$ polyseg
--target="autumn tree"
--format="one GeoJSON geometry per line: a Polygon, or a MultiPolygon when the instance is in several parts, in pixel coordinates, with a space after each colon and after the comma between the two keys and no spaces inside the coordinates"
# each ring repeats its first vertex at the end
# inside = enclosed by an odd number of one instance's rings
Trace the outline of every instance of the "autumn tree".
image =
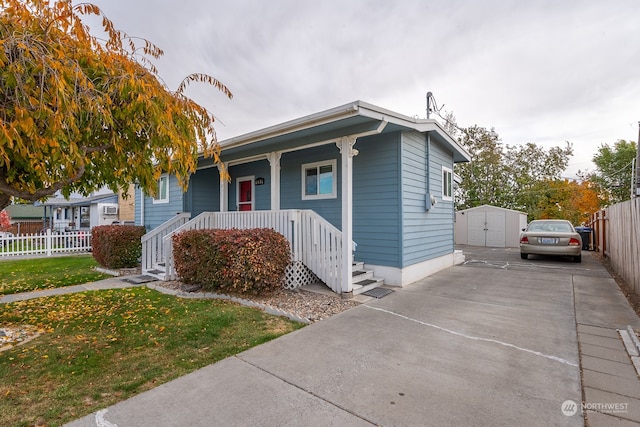
{"type": "Polygon", "coordinates": [[[163,54],[162,50],[146,40],[139,42],[116,28],[97,6],[85,3],[75,5],[69,0],[48,1],[36,0],[0,0],[0,210],[7,206],[13,197],[35,202],[60,190],[66,196],[75,191],[85,194],[106,185],[115,192],[135,182],[150,194],[155,194],[157,178],[162,171],[175,173],[183,186],[187,186],[189,174],[196,170],[198,154],[213,156],[218,163],[219,147],[215,141],[214,115],[186,96],[184,90],[191,81],[208,83],[230,98],[232,94],[223,84],[209,75],[197,73],[187,76],[175,91],[168,90],[151,62],[163,54]],[[100,15],[106,40],[97,39],[81,20],[88,15],[100,15]]]}
{"type": "Polygon", "coordinates": [[[588,221],[592,213],[600,209],[600,202],[594,184],[588,181],[579,182],[574,180],[563,179],[557,180],[541,181],[537,195],[537,203],[528,211],[533,219],[544,219],[548,218],[557,219],[565,219],[577,225],[588,221]]]}
{"type": "Polygon", "coordinates": [[[600,197],[604,200],[606,204],[615,204],[630,199],[631,195],[632,164],[637,155],[637,147],[635,142],[629,142],[625,140],[619,140],[612,145],[606,144],[602,144],[598,149],[592,160],[596,167],[596,171],[583,173],[581,175],[595,184],[600,197]]]}

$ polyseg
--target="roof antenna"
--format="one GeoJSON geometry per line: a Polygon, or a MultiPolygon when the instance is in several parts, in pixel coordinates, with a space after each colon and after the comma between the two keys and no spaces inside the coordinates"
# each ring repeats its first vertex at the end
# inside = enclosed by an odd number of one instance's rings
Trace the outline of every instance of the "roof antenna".
{"type": "Polygon", "coordinates": [[[430,113],[434,111],[437,115],[441,117],[440,111],[441,111],[444,106],[444,103],[439,109],[438,107],[435,99],[432,93],[433,92],[427,92],[426,97],[426,102],[427,106],[426,111],[426,118],[430,120],[430,113]],[[430,104],[433,104],[433,108],[432,110],[432,105],[430,104]]]}

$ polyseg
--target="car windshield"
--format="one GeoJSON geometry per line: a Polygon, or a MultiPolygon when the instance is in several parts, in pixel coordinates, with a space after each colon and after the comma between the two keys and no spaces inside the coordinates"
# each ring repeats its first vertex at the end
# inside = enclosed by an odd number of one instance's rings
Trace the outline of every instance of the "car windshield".
{"type": "Polygon", "coordinates": [[[536,231],[559,232],[572,232],[571,225],[566,222],[544,221],[537,222],[531,223],[528,230],[531,231],[536,231]]]}

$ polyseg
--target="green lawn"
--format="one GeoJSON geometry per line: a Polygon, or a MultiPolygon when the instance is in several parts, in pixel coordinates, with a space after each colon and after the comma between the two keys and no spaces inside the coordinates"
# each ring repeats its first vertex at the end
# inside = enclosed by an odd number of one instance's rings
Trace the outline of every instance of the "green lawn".
{"type": "MultiPolygon", "coordinates": [[[[9,426],[59,425],[110,405],[189,372],[287,333],[303,326],[283,318],[267,315],[261,311],[217,300],[180,299],[142,287],[128,289],[87,292],[0,305],[0,324],[4,327],[19,325],[33,325],[43,334],[33,340],[0,353],[0,424],[9,426]]],[[[1,263],[3,283],[12,286],[7,279],[6,263],[1,263]]]]}
{"type": "Polygon", "coordinates": [[[61,287],[86,283],[109,277],[93,269],[98,265],[91,255],[78,255],[73,256],[38,258],[15,260],[0,260],[0,295],[10,294],[35,290],[61,287]]]}

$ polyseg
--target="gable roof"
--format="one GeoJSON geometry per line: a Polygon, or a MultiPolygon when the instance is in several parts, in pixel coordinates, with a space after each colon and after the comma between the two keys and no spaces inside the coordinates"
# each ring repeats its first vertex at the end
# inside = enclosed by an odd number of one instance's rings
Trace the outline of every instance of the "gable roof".
{"type": "Polygon", "coordinates": [[[18,219],[42,219],[44,215],[43,207],[34,206],[33,204],[12,204],[5,208],[11,219],[15,220],[18,219]]]}
{"type": "Polygon", "coordinates": [[[528,215],[528,213],[527,212],[519,211],[507,208],[503,208],[498,206],[497,206],[485,204],[482,205],[457,211],[455,212],[462,213],[475,210],[487,210],[485,209],[499,210],[513,212],[515,213],[528,215]]]}
{"type": "Polygon", "coordinates": [[[225,140],[220,142],[222,153],[227,156],[241,155],[250,148],[262,147],[271,151],[280,151],[294,148],[302,139],[308,144],[335,139],[344,136],[368,132],[375,133],[385,133],[403,130],[415,130],[421,132],[429,132],[432,138],[452,151],[454,162],[467,162],[471,160],[471,156],[455,139],[451,137],[437,121],[430,119],[420,119],[409,117],[359,100],[347,104],[299,118],[225,140]]]}

